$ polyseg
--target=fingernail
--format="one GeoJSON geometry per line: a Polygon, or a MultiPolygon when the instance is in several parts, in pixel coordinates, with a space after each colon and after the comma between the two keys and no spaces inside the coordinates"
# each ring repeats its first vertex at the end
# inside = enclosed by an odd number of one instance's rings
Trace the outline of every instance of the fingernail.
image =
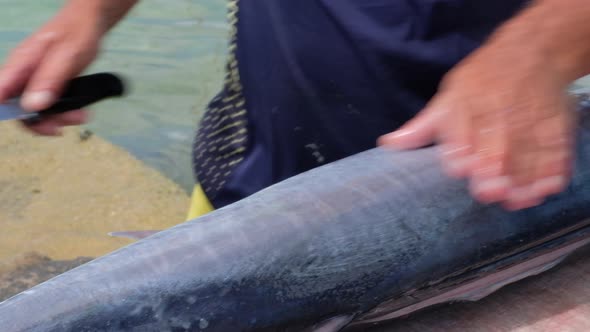
{"type": "Polygon", "coordinates": [[[445,165],[448,173],[453,176],[463,176],[466,172],[469,165],[469,159],[467,158],[458,158],[456,159],[446,160],[445,165]]]}
{"type": "Polygon", "coordinates": [[[468,155],[460,157],[445,157],[443,154],[443,159],[447,167],[448,171],[453,172],[459,172],[465,176],[471,174],[473,166],[477,164],[478,159],[476,155],[468,155]]]}
{"type": "Polygon", "coordinates": [[[471,183],[471,190],[476,199],[486,203],[490,203],[494,202],[499,201],[505,198],[508,192],[510,185],[510,181],[508,177],[503,176],[499,177],[491,178],[481,180],[473,179],[471,183]]]}
{"type": "Polygon", "coordinates": [[[476,191],[482,192],[485,191],[496,191],[507,190],[510,185],[510,181],[508,177],[504,176],[499,176],[501,177],[496,177],[479,181],[477,183],[476,187],[476,191]]]}
{"type": "Polygon", "coordinates": [[[410,134],[410,131],[404,130],[399,130],[382,136],[383,139],[387,141],[394,141],[410,134]]]}
{"type": "Polygon", "coordinates": [[[378,138],[378,143],[381,144],[389,144],[392,139],[392,137],[393,133],[391,133],[383,135],[378,138]]]}
{"type": "Polygon", "coordinates": [[[22,101],[22,107],[28,110],[35,111],[45,108],[52,104],[54,100],[54,96],[52,92],[48,91],[40,91],[27,93],[23,96],[22,101]]]}
{"type": "Polygon", "coordinates": [[[389,136],[392,138],[396,138],[406,136],[412,133],[414,131],[408,128],[401,128],[399,129],[394,131],[386,135],[389,136]]]}
{"type": "Polygon", "coordinates": [[[537,199],[537,197],[533,191],[531,186],[522,186],[520,187],[512,188],[509,192],[508,196],[508,200],[513,201],[525,201],[537,199]]]}
{"type": "Polygon", "coordinates": [[[558,191],[563,189],[566,185],[566,178],[563,176],[557,175],[559,176],[552,176],[538,180],[534,183],[534,191],[542,193],[554,193],[558,191]]]}
{"type": "Polygon", "coordinates": [[[526,199],[528,195],[527,193],[527,189],[526,189],[522,187],[517,187],[519,188],[512,188],[509,192],[509,200],[512,201],[517,201],[524,200],[526,199]]]}
{"type": "Polygon", "coordinates": [[[381,145],[387,145],[392,148],[397,149],[407,149],[406,144],[403,144],[403,141],[398,141],[405,136],[406,136],[411,132],[409,132],[405,130],[400,130],[402,131],[398,131],[387,134],[384,135],[379,138],[378,143],[381,145]]]}

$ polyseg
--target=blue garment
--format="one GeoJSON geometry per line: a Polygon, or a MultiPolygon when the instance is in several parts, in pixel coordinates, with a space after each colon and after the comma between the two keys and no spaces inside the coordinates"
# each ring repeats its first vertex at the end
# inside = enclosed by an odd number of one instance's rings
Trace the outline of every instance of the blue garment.
{"type": "Polygon", "coordinates": [[[232,32],[225,88],[211,103],[202,121],[195,145],[194,163],[196,176],[214,207],[222,207],[284,179],[313,168],[374,147],[378,136],[392,131],[414,116],[434,94],[443,75],[463,58],[480,45],[498,25],[515,14],[526,1],[423,0],[234,0],[230,4],[230,22],[235,28],[232,32]]]}

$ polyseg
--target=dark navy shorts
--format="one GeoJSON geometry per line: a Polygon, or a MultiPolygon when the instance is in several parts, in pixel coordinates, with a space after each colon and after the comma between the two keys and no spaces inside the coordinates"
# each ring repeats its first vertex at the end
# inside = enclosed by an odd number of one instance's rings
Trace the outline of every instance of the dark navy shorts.
{"type": "Polygon", "coordinates": [[[231,29],[226,77],[223,89],[211,102],[200,124],[194,147],[194,167],[196,178],[213,206],[218,208],[245,197],[279,181],[310,169],[374,147],[378,136],[394,130],[416,114],[434,94],[443,75],[482,43],[497,26],[514,15],[526,1],[410,0],[232,0],[229,6],[229,20],[231,29]]]}

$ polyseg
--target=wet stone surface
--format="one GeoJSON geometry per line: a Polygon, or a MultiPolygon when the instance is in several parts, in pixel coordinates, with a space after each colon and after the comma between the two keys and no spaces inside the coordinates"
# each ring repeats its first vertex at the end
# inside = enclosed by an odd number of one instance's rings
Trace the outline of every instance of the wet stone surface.
{"type": "Polygon", "coordinates": [[[74,268],[93,259],[89,257],[81,257],[71,260],[53,260],[37,253],[29,253],[16,260],[11,268],[5,268],[4,271],[0,271],[0,301],[5,300],[36,285],[74,268]]]}

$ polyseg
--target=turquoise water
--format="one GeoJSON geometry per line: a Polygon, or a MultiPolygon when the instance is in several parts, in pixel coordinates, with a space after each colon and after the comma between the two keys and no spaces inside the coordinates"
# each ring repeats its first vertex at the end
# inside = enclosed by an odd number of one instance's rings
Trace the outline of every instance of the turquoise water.
{"type": "MultiPolygon", "coordinates": [[[[157,169],[189,191],[193,183],[190,159],[190,152],[195,128],[207,102],[218,91],[222,81],[226,47],[227,26],[225,19],[225,1],[213,0],[143,0],[107,38],[99,59],[89,68],[88,72],[113,71],[126,75],[132,85],[131,93],[127,98],[103,102],[93,107],[93,120],[87,127],[108,140],[126,149],[149,165],[157,169]]],[[[50,0],[23,1],[19,0],[1,0],[0,23],[0,55],[3,59],[10,50],[53,15],[64,1],[50,0]]]]}

